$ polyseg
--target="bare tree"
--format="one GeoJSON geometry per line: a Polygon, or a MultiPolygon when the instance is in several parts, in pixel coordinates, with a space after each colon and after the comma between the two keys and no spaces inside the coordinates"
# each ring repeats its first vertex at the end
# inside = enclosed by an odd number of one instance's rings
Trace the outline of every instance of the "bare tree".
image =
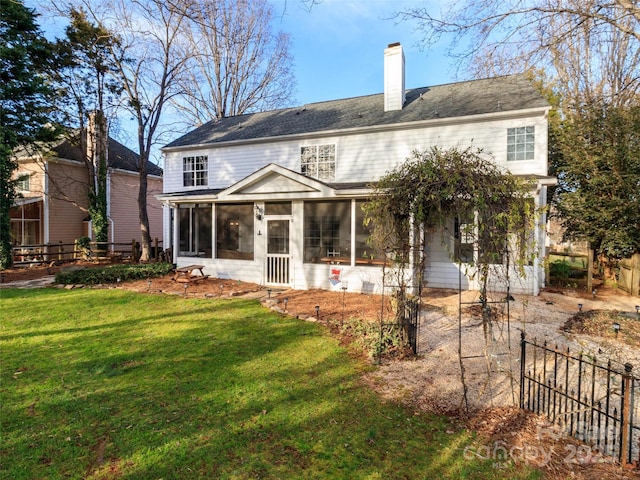
{"type": "Polygon", "coordinates": [[[274,33],[272,28],[273,10],[266,0],[232,0],[202,1],[176,0],[176,4],[182,3],[190,20],[184,24],[183,35],[191,50],[198,53],[189,59],[189,67],[181,83],[185,94],[174,103],[182,116],[191,126],[201,124],[213,119],[242,114],[246,112],[277,108],[290,102],[295,87],[292,70],[292,58],[289,52],[289,36],[281,32],[274,33]]]}
{"type": "Polygon", "coordinates": [[[107,156],[108,134],[106,111],[111,100],[119,95],[119,83],[114,80],[109,59],[109,53],[114,40],[110,32],[89,22],[84,11],[72,9],[66,14],[72,21],[65,31],[66,36],[55,44],[59,55],[61,66],[50,74],[57,85],[60,96],[59,101],[60,108],[64,113],[66,123],[70,126],[77,126],[79,130],[73,130],[67,133],[67,140],[79,148],[87,174],[87,184],[88,208],[75,204],[89,213],[96,242],[108,242],[107,172],[108,164],[107,156]]]}
{"type": "Polygon", "coordinates": [[[183,39],[183,31],[186,19],[185,10],[171,3],[160,0],[113,0],[106,2],[95,2],[83,0],[83,5],[97,24],[114,33],[117,41],[112,42],[111,54],[116,76],[123,89],[125,100],[122,106],[136,125],[139,158],[137,167],[139,179],[138,205],[141,234],[141,262],[151,258],[151,240],[147,209],[148,181],[148,165],[153,147],[157,141],[164,110],[174,97],[181,94],[182,76],[191,55],[183,39]]]}
{"type": "Polygon", "coordinates": [[[121,107],[135,123],[139,157],[138,166],[139,182],[138,205],[141,234],[141,261],[148,260],[152,251],[147,210],[147,169],[152,151],[168,128],[168,109],[181,107],[181,116],[187,116],[190,125],[217,117],[278,106],[289,99],[293,86],[288,37],[282,34],[272,35],[270,28],[272,12],[265,0],[106,0],[70,0],[79,2],[97,25],[113,33],[114,39],[110,52],[116,79],[121,85],[125,99],[121,107]]]}
{"type": "Polygon", "coordinates": [[[418,29],[424,33],[422,46],[432,45],[446,35],[453,38],[451,54],[458,58],[460,67],[467,68],[472,76],[512,73],[534,67],[542,68],[558,78],[558,83],[564,94],[583,101],[595,95],[608,97],[614,103],[624,103],[634,96],[639,86],[638,66],[640,42],[640,8],[634,0],[612,0],[605,2],[594,0],[469,0],[453,4],[449,10],[437,16],[431,14],[427,7],[415,7],[397,13],[398,18],[417,22],[418,29]]]}

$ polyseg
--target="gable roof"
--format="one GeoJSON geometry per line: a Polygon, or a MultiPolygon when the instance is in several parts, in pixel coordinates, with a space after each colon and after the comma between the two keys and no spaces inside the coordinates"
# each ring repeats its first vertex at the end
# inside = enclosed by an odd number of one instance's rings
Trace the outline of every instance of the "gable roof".
{"type": "Polygon", "coordinates": [[[282,109],[217,119],[209,122],[166,145],[165,149],[187,146],[212,144],[329,131],[388,126],[413,122],[537,108],[549,108],[547,102],[524,75],[505,76],[406,90],[406,102],[401,110],[384,112],[384,94],[378,94],[309,104],[302,107],[282,109]]]}
{"type": "MultiPolygon", "coordinates": [[[[42,154],[56,157],[62,159],[82,163],[83,161],[83,155],[78,143],[78,130],[71,131],[69,135],[63,137],[55,143],[39,144],[42,154]]],[[[139,155],[114,139],[109,136],[108,153],[108,167],[136,173],[139,155]]],[[[14,152],[17,158],[31,157],[36,151],[30,148],[22,146],[17,148],[14,152]]],[[[163,176],[163,169],[148,160],[147,165],[147,171],[148,175],[163,176]]]]}
{"type": "MultiPolygon", "coordinates": [[[[139,155],[109,136],[108,155],[108,167],[133,172],[138,172],[137,164],[139,159],[139,155]]],[[[77,135],[74,135],[73,139],[66,138],[51,147],[50,150],[56,157],[73,161],[82,162],[83,158],[81,150],[77,143],[77,135]]],[[[151,175],[162,176],[163,171],[159,166],[149,161],[147,163],[147,172],[151,175]]]]}

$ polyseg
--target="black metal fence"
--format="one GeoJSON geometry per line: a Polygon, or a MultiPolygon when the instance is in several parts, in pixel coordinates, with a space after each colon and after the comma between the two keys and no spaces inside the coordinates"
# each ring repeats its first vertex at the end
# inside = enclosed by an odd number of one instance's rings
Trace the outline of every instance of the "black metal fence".
{"type": "Polygon", "coordinates": [[[384,342],[383,337],[389,335],[401,341],[402,345],[409,346],[414,354],[418,354],[419,318],[420,304],[418,299],[400,297],[397,301],[396,306],[395,317],[393,322],[384,322],[380,324],[380,344],[384,342]]]}
{"type": "Polygon", "coordinates": [[[612,368],[610,360],[606,366],[598,364],[597,359],[580,354],[574,357],[568,349],[561,351],[556,344],[555,348],[548,347],[546,340],[542,345],[526,340],[523,332],[521,341],[520,407],[546,416],[566,433],[591,445],[601,454],[611,456],[624,464],[640,461],[640,402],[636,402],[636,394],[640,393],[640,380],[632,375],[632,365],[627,363],[623,371],[612,368]]]}
{"type": "Polygon", "coordinates": [[[402,320],[403,330],[406,336],[406,341],[411,348],[414,354],[418,354],[418,341],[419,319],[419,310],[420,308],[419,301],[415,299],[409,299],[404,302],[402,313],[402,320]]]}

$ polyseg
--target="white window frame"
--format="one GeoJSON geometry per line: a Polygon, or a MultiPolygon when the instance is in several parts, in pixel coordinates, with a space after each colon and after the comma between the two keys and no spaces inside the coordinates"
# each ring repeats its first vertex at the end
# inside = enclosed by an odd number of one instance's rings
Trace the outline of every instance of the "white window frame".
{"type": "Polygon", "coordinates": [[[200,156],[183,157],[183,187],[202,186],[208,186],[208,156],[204,155],[200,156]]]}
{"type": "Polygon", "coordinates": [[[507,128],[507,161],[530,161],[535,159],[535,126],[525,126],[521,127],[507,128]]]}
{"type": "Polygon", "coordinates": [[[300,152],[300,165],[302,174],[323,181],[331,181],[335,180],[336,159],[336,144],[324,144],[322,145],[316,145],[302,146],[300,152]]]}
{"type": "Polygon", "coordinates": [[[24,173],[19,175],[18,176],[16,182],[16,187],[18,191],[23,192],[29,192],[31,191],[30,184],[31,175],[28,173],[24,173]]]}

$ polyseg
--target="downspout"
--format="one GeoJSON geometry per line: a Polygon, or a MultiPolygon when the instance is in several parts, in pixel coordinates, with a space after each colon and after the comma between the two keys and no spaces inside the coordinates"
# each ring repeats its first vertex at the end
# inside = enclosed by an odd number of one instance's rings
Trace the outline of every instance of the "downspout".
{"type": "Polygon", "coordinates": [[[115,223],[112,218],[110,214],[111,214],[111,181],[112,169],[107,167],[106,189],[107,203],[107,218],[109,225],[109,234],[111,246],[111,251],[114,252],[115,250],[115,223]]]}
{"type": "Polygon", "coordinates": [[[172,245],[172,263],[177,264],[178,251],[179,247],[179,241],[178,218],[178,208],[177,204],[172,204],[173,214],[173,230],[172,234],[173,238],[172,245]]]}
{"type": "Polygon", "coordinates": [[[45,160],[44,169],[44,177],[43,182],[44,186],[43,205],[43,210],[42,214],[43,218],[43,223],[42,227],[43,235],[43,242],[45,245],[49,244],[50,239],[49,224],[49,162],[45,160]]]}

